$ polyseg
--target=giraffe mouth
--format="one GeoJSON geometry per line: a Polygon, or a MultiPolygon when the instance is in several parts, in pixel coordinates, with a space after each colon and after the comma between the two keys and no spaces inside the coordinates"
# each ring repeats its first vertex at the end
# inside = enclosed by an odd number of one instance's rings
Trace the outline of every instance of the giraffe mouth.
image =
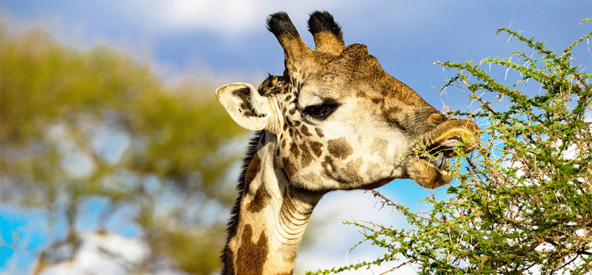
{"type": "Polygon", "coordinates": [[[419,154],[418,156],[420,160],[427,162],[436,168],[440,170],[445,170],[449,160],[453,157],[458,156],[454,149],[459,145],[459,140],[456,138],[450,138],[439,144],[432,145],[426,148],[426,154],[419,154]]]}
{"type": "Polygon", "coordinates": [[[446,184],[452,181],[453,175],[448,165],[450,159],[459,156],[459,154],[468,153],[475,149],[479,142],[479,138],[474,129],[463,127],[453,127],[445,130],[434,138],[429,138],[436,135],[428,135],[427,141],[427,146],[422,146],[411,155],[406,166],[408,176],[421,186],[428,188],[435,188],[446,184]]]}
{"type": "Polygon", "coordinates": [[[455,137],[444,140],[443,142],[426,147],[426,154],[419,154],[418,157],[423,160],[431,164],[440,170],[444,170],[445,169],[450,158],[452,158],[458,155],[456,151],[455,151],[460,142],[458,138],[455,137]]]}
{"type": "Polygon", "coordinates": [[[422,151],[425,153],[419,153],[411,156],[407,164],[407,172],[410,178],[420,185],[427,188],[435,188],[441,186],[450,182],[453,177],[452,172],[448,170],[448,165],[450,158],[457,156],[456,149],[459,144],[459,140],[455,138],[450,138],[443,142],[426,147],[422,151]]]}

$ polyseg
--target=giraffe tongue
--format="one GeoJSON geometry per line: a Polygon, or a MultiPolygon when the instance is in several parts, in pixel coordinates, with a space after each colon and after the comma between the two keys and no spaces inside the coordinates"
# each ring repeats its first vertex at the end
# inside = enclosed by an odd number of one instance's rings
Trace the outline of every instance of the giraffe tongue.
{"type": "Polygon", "coordinates": [[[458,143],[459,142],[458,140],[454,138],[449,138],[451,139],[448,139],[439,144],[439,147],[446,148],[446,149],[450,148],[451,149],[455,147],[458,143]]]}
{"type": "Polygon", "coordinates": [[[431,163],[439,169],[441,170],[444,169],[449,159],[442,154],[440,154],[434,159],[430,159],[429,162],[431,163]]]}
{"type": "Polygon", "coordinates": [[[431,155],[437,155],[436,158],[432,158],[425,156],[421,156],[419,157],[429,162],[437,168],[443,170],[447,164],[450,157],[457,155],[454,153],[454,148],[458,145],[459,141],[455,138],[451,138],[435,145],[429,150],[431,155]]]}
{"type": "Polygon", "coordinates": [[[439,154],[435,159],[425,156],[420,156],[420,158],[426,160],[437,168],[441,170],[443,170],[448,162],[448,158],[442,154],[439,154]]]}

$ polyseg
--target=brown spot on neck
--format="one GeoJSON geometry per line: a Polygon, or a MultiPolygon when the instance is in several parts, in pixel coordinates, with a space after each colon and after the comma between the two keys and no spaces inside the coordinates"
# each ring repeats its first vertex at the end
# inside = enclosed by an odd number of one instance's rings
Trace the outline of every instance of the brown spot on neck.
{"type": "Polygon", "coordinates": [[[353,153],[353,149],[352,148],[346,140],[345,137],[342,137],[338,139],[333,139],[328,141],[328,149],[329,153],[338,158],[343,159],[347,158],[349,156],[353,153]]]}
{"type": "Polygon", "coordinates": [[[263,267],[267,259],[269,249],[267,236],[263,231],[256,242],[252,242],[253,232],[251,225],[247,224],[244,228],[240,246],[237,255],[236,263],[238,274],[251,274],[256,275],[263,274],[263,267]]]}
{"type": "Polygon", "coordinates": [[[261,161],[260,157],[256,154],[254,154],[253,157],[248,166],[245,173],[245,185],[249,187],[250,184],[254,179],[257,175],[261,169],[261,161]]]}
{"type": "Polygon", "coordinates": [[[252,201],[250,201],[247,205],[247,210],[250,212],[257,213],[267,206],[271,197],[269,193],[267,191],[263,183],[261,185],[257,191],[255,196],[252,201]]]}
{"type": "MultiPolygon", "coordinates": [[[[248,187],[249,182],[245,182],[247,178],[251,179],[255,176],[247,176],[247,171],[253,159],[257,153],[258,145],[263,141],[264,135],[264,131],[260,131],[255,134],[255,136],[250,140],[246,156],[243,162],[243,168],[240,176],[239,177],[239,182],[237,188],[239,192],[239,195],[235,201],[227,227],[228,234],[226,244],[221,257],[224,264],[222,272],[224,274],[234,274],[234,261],[235,251],[231,249],[230,244],[231,239],[236,236],[238,228],[240,212],[245,191],[248,187]]],[[[250,172],[256,171],[253,166],[250,172]]]]}

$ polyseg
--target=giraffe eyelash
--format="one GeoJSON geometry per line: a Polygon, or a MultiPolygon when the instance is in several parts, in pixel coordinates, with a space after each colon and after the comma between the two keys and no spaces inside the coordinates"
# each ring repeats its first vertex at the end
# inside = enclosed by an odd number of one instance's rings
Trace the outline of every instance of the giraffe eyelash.
{"type": "Polygon", "coordinates": [[[304,108],[303,113],[312,117],[318,120],[324,120],[328,118],[340,105],[340,104],[332,100],[330,100],[321,104],[308,106],[304,108]]]}

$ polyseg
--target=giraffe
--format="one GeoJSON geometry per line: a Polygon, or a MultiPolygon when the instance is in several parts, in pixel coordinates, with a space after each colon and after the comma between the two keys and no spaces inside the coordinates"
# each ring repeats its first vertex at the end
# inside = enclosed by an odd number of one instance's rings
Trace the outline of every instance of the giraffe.
{"type": "Polygon", "coordinates": [[[236,123],[245,128],[256,132],[250,143],[238,184],[239,195],[234,205],[228,227],[228,238],[222,254],[223,274],[292,274],[298,248],[313,210],[325,193],[335,190],[370,189],[382,186],[396,179],[409,178],[425,188],[435,188],[450,182],[453,176],[446,168],[448,157],[455,157],[452,148],[458,147],[468,153],[479,143],[478,126],[471,120],[447,117],[423,100],[414,90],[385,72],[375,57],[369,54],[365,45],[359,44],[345,45],[340,27],[328,12],[316,11],[309,16],[308,27],[314,38],[315,51],[306,45],[286,13],[281,12],[270,15],[267,20],[268,30],[274,34],[284,50],[285,70],[281,76],[270,75],[257,89],[249,83],[232,83],[216,89],[217,98],[236,123]],[[417,152],[418,147],[439,155],[433,158],[417,152]]]}

